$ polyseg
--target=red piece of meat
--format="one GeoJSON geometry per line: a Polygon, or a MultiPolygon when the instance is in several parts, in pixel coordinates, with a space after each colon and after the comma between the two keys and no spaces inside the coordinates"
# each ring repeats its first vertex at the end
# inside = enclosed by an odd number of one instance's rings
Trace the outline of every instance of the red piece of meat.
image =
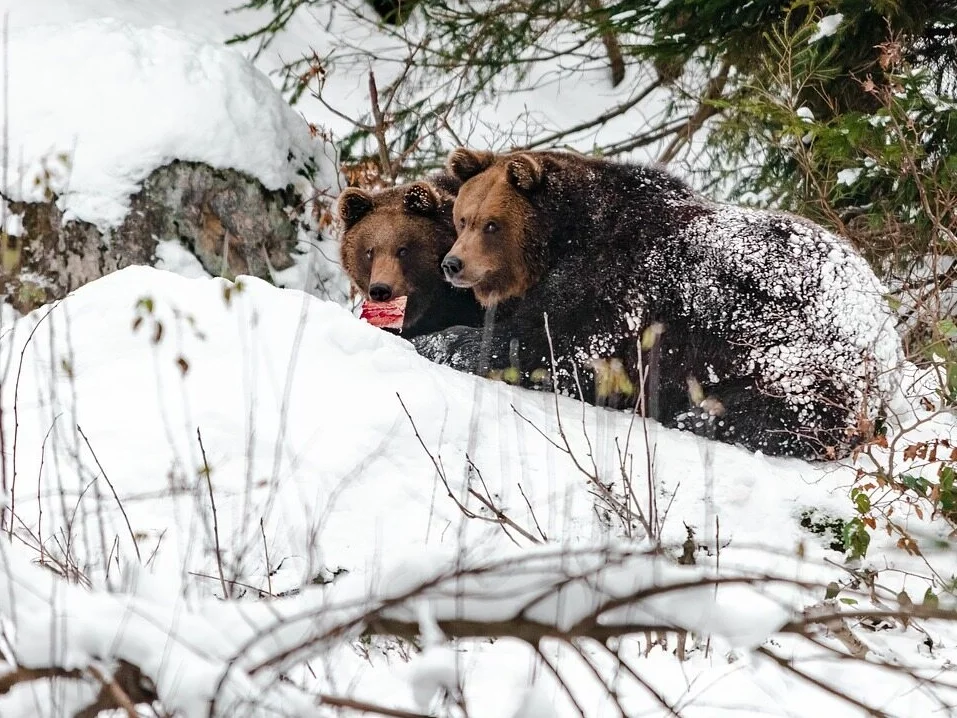
{"type": "Polygon", "coordinates": [[[387,302],[376,302],[368,300],[363,302],[360,317],[376,327],[401,330],[403,325],[407,299],[406,295],[387,302]]]}

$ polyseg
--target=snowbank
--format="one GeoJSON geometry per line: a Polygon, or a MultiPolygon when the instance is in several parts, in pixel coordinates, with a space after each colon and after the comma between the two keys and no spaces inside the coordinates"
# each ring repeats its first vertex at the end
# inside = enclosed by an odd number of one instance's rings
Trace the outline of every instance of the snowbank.
{"type": "Polygon", "coordinates": [[[10,142],[9,177],[5,193],[15,199],[42,200],[48,187],[57,194],[66,219],[78,218],[97,225],[100,230],[120,224],[128,208],[128,198],[151,171],[176,159],[203,162],[218,168],[231,168],[255,176],[270,190],[303,181],[303,173],[312,173],[316,186],[337,191],[339,185],[333,147],[312,135],[305,120],[287,104],[269,80],[238,52],[165,27],[143,28],[106,18],[74,24],[31,27],[11,31],[7,65],[0,65],[0,71],[10,79],[6,109],[10,142]]]}
{"type": "Polygon", "coordinates": [[[493,561],[448,560],[448,552],[420,551],[415,560],[397,565],[383,577],[382,586],[366,588],[362,578],[348,577],[324,591],[311,589],[296,597],[220,609],[209,600],[193,611],[175,601],[165,603],[141,590],[126,594],[91,593],[27,563],[0,543],[0,614],[10,622],[9,648],[20,666],[43,668],[53,665],[68,670],[84,669],[105,660],[123,659],[137,666],[152,682],[163,705],[187,716],[207,716],[213,695],[219,716],[244,715],[309,714],[309,699],[276,680],[297,650],[324,654],[333,643],[356,638],[369,623],[365,616],[403,621],[413,629],[418,624],[429,637],[428,650],[414,663],[410,689],[425,711],[439,686],[456,687],[456,662],[436,621],[523,620],[568,631],[597,617],[604,629],[616,625],[674,626],[726,637],[736,645],[760,644],[789,617],[789,612],[750,587],[685,586],[704,576],[698,569],[672,566],[669,559],[626,547],[605,547],[573,552],[555,548],[511,553],[493,561]],[[407,605],[401,602],[403,594],[420,586],[429,587],[407,605]],[[622,598],[650,591],[649,597],[624,604],[622,598]],[[654,594],[674,584],[675,590],[654,594]],[[257,673],[257,665],[271,668],[257,673]]]}
{"type": "MultiPolygon", "coordinates": [[[[152,554],[162,531],[180,525],[184,533],[167,533],[154,560],[211,574],[215,567],[202,546],[190,541],[190,522],[209,512],[189,495],[154,501],[173,486],[193,487],[203,463],[196,431],[201,430],[215,488],[225,494],[217,503],[220,531],[231,538],[245,536],[252,548],[224,544],[225,553],[246,554],[239,569],[248,582],[265,567],[258,521],[282,527],[269,551],[271,565],[291,556],[301,560],[294,583],[313,576],[320,567],[377,570],[408,549],[392,536],[415,537],[416,542],[482,546],[488,550],[513,544],[499,529],[467,520],[447,497],[432,460],[436,457],[453,488],[461,491],[471,473],[466,454],[521,525],[534,523],[517,483],[539,513],[535,517],[546,535],[574,541],[589,541],[597,535],[587,480],[566,454],[550,442],[560,434],[554,396],[483,380],[432,364],[417,355],[408,342],[371,327],[337,305],[244,276],[239,289],[220,279],[186,279],[162,271],[134,266],[85,286],[59,305],[28,315],[0,344],[0,353],[24,354],[18,392],[17,508],[29,526],[37,507],[34,481],[40,476],[45,525],[59,509],[59,488],[76,496],[98,471],[89,448],[72,427],[79,423],[137,529],[153,538],[141,538],[141,553],[152,554]],[[40,448],[50,427],[42,469],[40,448]],[[44,322],[26,344],[33,323],[44,322]]],[[[579,460],[590,466],[589,452],[603,476],[620,475],[615,443],[626,439],[640,481],[649,444],[656,453],[656,472],[663,492],[682,486],[664,530],[677,544],[684,540],[683,520],[708,535],[707,510],[702,503],[703,473],[713,461],[724,467],[713,489],[726,535],[752,545],[778,534],[780,548],[791,547],[802,534],[796,526],[782,535],[782,527],[792,523],[794,483],[816,482],[834,467],[814,467],[795,460],[771,459],[649,423],[648,433],[626,413],[582,409],[575,400],[559,400],[564,431],[579,460]]],[[[813,504],[846,508],[846,496],[833,480],[813,491],[813,504]]],[[[128,531],[116,530],[122,557],[134,554],[128,531]]],[[[90,569],[98,573],[99,539],[91,537],[90,569]]],[[[114,504],[104,502],[105,516],[119,519],[114,504]]],[[[217,585],[191,579],[186,582],[216,591],[217,585]]],[[[73,550],[82,558],[80,539],[73,550]]],[[[613,536],[622,526],[608,525],[613,536]]]]}
{"type": "MultiPolygon", "coordinates": [[[[452,497],[486,520],[494,517],[476,496],[484,496],[531,536],[547,536],[552,550],[582,551],[626,535],[640,540],[642,529],[622,523],[579,465],[618,485],[612,499],[624,501],[619,451],[625,452],[634,508],[654,499],[663,544],[676,555],[690,526],[700,544],[719,551],[724,575],[765,574],[824,584],[847,577],[827,536],[816,536],[799,527],[804,510],[848,518],[853,468],[765,458],[613,412],[468,376],[424,361],[405,341],[362,323],[339,305],[244,277],[239,285],[140,267],[122,270],[22,319],[0,341],[0,357],[14,358],[2,398],[5,436],[17,438],[7,460],[8,504],[18,516],[12,547],[21,568],[27,559],[133,596],[84,601],[81,588],[59,599],[63,616],[97,615],[101,621],[75,625],[73,658],[102,650],[102,640],[157,660],[135,637],[174,632],[201,640],[200,658],[179,653],[160,682],[171,703],[197,712],[221,662],[279,610],[280,603],[263,599],[340,575],[331,586],[304,591],[283,616],[333,600],[355,611],[354,596],[388,598],[450,565],[509,565],[518,543],[530,552],[532,540],[493,521],[467,518],[452,497]],[[198,666],[189,684],[177,684],[177,667],[198,666]],[[654,456],[654,484],[649,494],[647,461],[654,456]],[[122,628],[129,643],[109,639],[122,628]]],[[[782,621],[781,609],[819,602],[822,592],[790,586],[757,595],[748,590],[692,592],[606,613],[602,621],[660,621],[714,632],[716,654],[695,653],[683,664],[661,649],[646,657],[637,641],[623,643],[627,658],[686,716],[710,716],[733,696],[731,716],[765,711],[769,686],[791,715],[811,716],[845,707],[748,655],[782,621]]],[[[462,643],[449,655],[436,645],[404,679],[393,651],[374,642],[357,655],[348,631],[322,649],[329,666],[315,675],[284,665],[315,691],[347,690],[351,696],[411,710],[454,669],[477,716],[511,715],[548,697],[559,716],[576,714],[554,681],[514,687],[515,677],[541,673],[541,667],[503,676],[503,666],[535,666],[538,657],[519,642],[462,643]],[[482,703],[482,686],[513,686],[494,701],[482,703]]],[[[541,561],[503,578],[439,585],[429,606],[438,619],[464,609],[481,618],[503,618],[552,578],[541,561]],[[474,604],[449,598],[464,587],[477,598],[474,604]]],[[[615,596],[679,577],[687,570],[639,557],[587,591],[574,582],[527,614],[533,620],[574,621],[595,596],[615,596]]],[[[875,684],[874,669],[778,640],[774,646],[824,681],[841,665],[841,687],[857,692],[875,684]]],[[[937,671],[951,656],[952,635],[933,631],[937,654],[917,656],[925,634],[878,631],[868,639],[874,649],[937,671]]],[[[583,698],[611,708],[593,673],[568,646],[544,649],[583,698]]],[[[893,549],[896,539],[876,532],[871,550],[911,592],[925,559],[893,549]]],[[[270,648],[318,636],[324,623],[291,621],[248,655],[250,663],[270,648]]],[[[882,706],[913,706],[912,681],[903,674],[880,678],[882,706]]],[[[29,715],[46,688],[36,683],[0,699],[2,715],[29,715]]],[[[228,700],[245,701],[269,681],[240,674],[226,687],[228,700]]],[[[636,715],[658,706],[642,688],[624,692],[636,715]]],[[[901,513],[894,518],[926,536],[947,530],[901,513]]],[[[261,705],[300,705],[298,697],[276,693],[261,705]]],[[[589,563],[560,555],[565,577],[589,563]]],[[[948,573],[954,559],[935,553],[934,566],[948,573]]],[[[405,610],[390,617],[413,622],[419,615],[405,610]]],[[[45,588],[29,592],[42,606],[45,588]]],[[[8,581],[27,574],[6,568],[8,581]]],[[[611,678],[615,668],[598,655],[611,678]]]]}

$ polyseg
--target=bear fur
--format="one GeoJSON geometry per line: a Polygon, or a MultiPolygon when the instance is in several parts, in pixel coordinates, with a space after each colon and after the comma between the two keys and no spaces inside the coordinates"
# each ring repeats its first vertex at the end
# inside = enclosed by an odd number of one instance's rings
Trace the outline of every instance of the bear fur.
{"type": "Polygon", "coordinates": [[[549,151],[496,155],[459,148],[451,154],[446,166],[463,182],[453,206],[457,238],[442,266],[453,285],[472,289],[495,321],[485,330],[457,327],[414,341],[421,355],[463,370],[482,373],[508,365],[526,386],[547,372],[552,389],[598,404],[643,402],[642,411],[666,424],[770,454],[815,459],[842,458],[872,432],[884,398],[895,389],[894,371],[903,354],[881,284],[863,258],[846,241],[799,217],[714,203],[660,170],[549,151]]]}
{"type": "Polygon", "coordinates": [[[438,175],[429,179],[372,193],[350,187],[341,193],[337,206],[342,229],[340,252],[342,265],[356,291],[369,301],[387,301],[403,296],[407,297],[402,336],[409,338],[455,325],[478,326],[482,324],[483,311],[470,291],[455,288],[444,281],[440,263],[456,239],[452,221],[454,194],[460,183],[450,176],[438,175]]]}

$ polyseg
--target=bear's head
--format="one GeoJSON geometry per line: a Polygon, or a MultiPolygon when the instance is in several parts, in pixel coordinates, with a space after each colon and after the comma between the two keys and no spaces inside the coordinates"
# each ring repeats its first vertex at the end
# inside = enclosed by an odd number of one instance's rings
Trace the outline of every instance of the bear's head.
{"type": "Polygon", "coordinates": [[[463,182],[454,204],[454,223],[457,234],[456,242],[442,262],[442,268],[447,280],[456,287],[471,288],[482,305],[488,307],[510,298],[522,296],[538,280],[543,268],[544,254],[541,246],[541,234],[534,229],[534,199],[542,188],[544,177],[543,164],[534,152],[499,155],[459,148],[451,153],[446,164],[449,172],[463,182]]]}
{"type": "Polygon", "coordinates": [[[455,233],[452,223],[452,208],[454,197],[449,193],[427,182],[418,182],[372,193],[349,187],[341,193],[338,202],[338,215],[343,227],[340,251],[342,264],[356,290],[365,298],[375,302],[386,302],[402,296],[407,296],[403,332],[408,331],[426,315],[432,305],[447,293],[439,263],[455,241],[455,233]]]}

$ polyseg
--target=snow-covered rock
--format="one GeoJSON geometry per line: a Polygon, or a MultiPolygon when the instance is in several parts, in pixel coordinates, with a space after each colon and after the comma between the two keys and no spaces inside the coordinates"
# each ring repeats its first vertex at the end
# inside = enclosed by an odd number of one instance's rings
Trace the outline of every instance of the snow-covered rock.
{"type": "MultiPolygon", "coordinates": [[[[334,150],[289,106],[267,78],[237,52],[170,29],[139,27],[106,19],[18,30],[11,33],[7,64],[0,68],[10,83],[7,106],[10,152],[18,160],[8,166],[4,225],[19,237],[5,254],[3,292],[20,312],[62,297],[79,286],[122,267],[153,262],[157,242],[183,241],[210,273],[233,277],[242,273],[280,282],[279,273],[304,264],[293,277],[300,288],[317,289],[314,273],[321,254],[315,251],[320,233],[306,228],[317,215],[312,202],[320,195],[334,195],[340,185],[334,150]]],[[[325,254],[336,255],[334,245],[325,254]]]]}
{"type": "Polygon", "coordinates": [[[30,27],[12,31],[1,69],[9,84],[5,108],[10,154],[5,194],[12,199],[42,201],[52,189],[66,220],[76,218],[93,224],[102,230],[119,225],[130,206],[129,199],[153,170],[178,159],[246,172],[269,189],[280,189],[311,177],[318,187],[338,189],[339,183],[331,146],[311,133],[308,124],[285,101],[269,80],[237,51],[164,27],[144,28],[104,18],[73,24],[30,27]]]}

